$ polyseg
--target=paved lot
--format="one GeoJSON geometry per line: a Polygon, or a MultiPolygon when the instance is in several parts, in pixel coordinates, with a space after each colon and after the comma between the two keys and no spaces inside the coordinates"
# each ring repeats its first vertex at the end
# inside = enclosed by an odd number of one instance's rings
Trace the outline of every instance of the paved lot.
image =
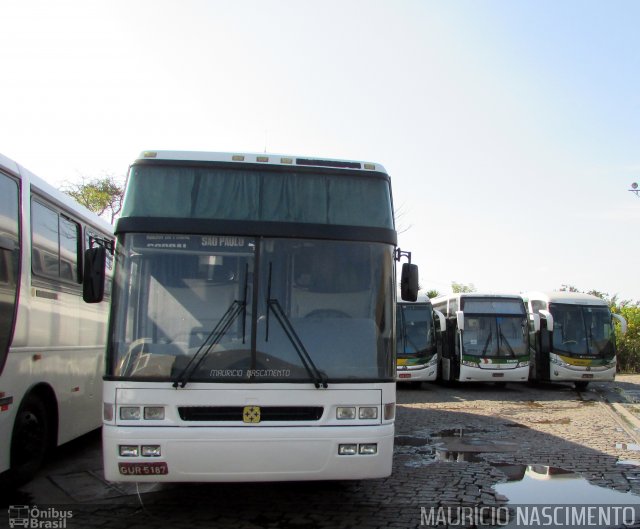
{"type": "Polygon", "coordinates": [[[521,502],[524,493],[532,502],[640,504],[640,422],[635,415],[640,403],[640,376],[620,376],[614,384],[593,384],[587,391],[578,392],[568,385],[508,385],[504,389],[489,385],[444,385],[423,384],[421,388],[399,387],[394,472],[389,479],[357,482],[243,484],[143,485],[110,485],[102,479],[99,431],[59,449],[54,458],[33,482],[0,499],[0,527],[8,526],[8,505],[37,506],[59,521],[68,509],[71,513],[64,527],[144,528],[149,527],[291,528],[397,528],[424,527],[430,507],[503,506],[521,502]]]}

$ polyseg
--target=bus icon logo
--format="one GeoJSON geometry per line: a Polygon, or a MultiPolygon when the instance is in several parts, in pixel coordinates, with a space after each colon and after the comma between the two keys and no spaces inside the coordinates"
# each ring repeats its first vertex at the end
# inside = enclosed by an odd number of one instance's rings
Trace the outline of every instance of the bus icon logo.
{"type": "Polygon", "coordinates": [[[260,407],[256,406],[245,406],[243,409],[243,423],[259,423],[261,419],[261,412],[260,407]]]}
{"type": "Polygon", "coordinates": [[[9,524],[9,528],[20,527],[29,527],[29,506],[23,505],[11,505],[8,510],[9,524]]]}

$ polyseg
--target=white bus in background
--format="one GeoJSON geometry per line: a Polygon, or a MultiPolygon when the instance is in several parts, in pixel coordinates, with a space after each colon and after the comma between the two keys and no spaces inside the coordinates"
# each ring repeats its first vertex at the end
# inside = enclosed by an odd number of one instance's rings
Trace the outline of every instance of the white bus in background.
{"type": "MultiPolygon", "coordinates": [[[[395,261],[405,254],[397,249],[389,176],[379,164],[271,155],[146,151],[130,167],[123,211],[115,229],[118,243],[104,386],[103,448],[105,477],[112,481],[268,481],[378,478],[392,473],[395,406],[395,261]]],[[[405,299],[417,299],[417,266],[404,262],[401,284],[405,299]]]]}
{"type": "Polygon", "coordinates": [[[527,292],[524,296],[529,312],[540,320],[539,330],[536,334],[536,348],[531,360],[531,379],[535,381],[562,381],[573,382],[577,389],[585,389],[590,381],[613,381],[616,373],[616,349],[613,319],[619,320],[622,334],[626,333],[627,325],[625,318],[611,312],[607,303],[598,297],[581,293],[558,291],[556,292],[527,292]]]}
{"type": "Polygon", "coordinates": [[[459,293],[438,297],[431,300],[435,309],[443,313],[447,321],[446,335],[443,341],[441,364],[441,376],[444,381],[507,383],[506,382],[526,382],[529,375],[530,347],[530,335],[528,317],[522,296],[516,295],[471,292],[473,293],[459,293]]]}
{"type": "Polygon", "coordinates": [[[446,330],[446,324],[444,316],[441,312],[434,310],[430,300],[415,302],[398,302],[396,307],[397,375],[399,382],[412,382],[433,381],[437,379],[440,356],[441,341],[437,341],[436,326],[441,333],[446,330]]]}
{"type": "Polygon", "coordinates": [[[83,303],[83,252],[93,239],[113,241],[113,233],[110,225],[12,160],[0,155],[0,469],[2,481],[19,484],[31,478],[52,448],[101,426],[101,396],[108,309],[106,302],[90,305],[83,303]]]}

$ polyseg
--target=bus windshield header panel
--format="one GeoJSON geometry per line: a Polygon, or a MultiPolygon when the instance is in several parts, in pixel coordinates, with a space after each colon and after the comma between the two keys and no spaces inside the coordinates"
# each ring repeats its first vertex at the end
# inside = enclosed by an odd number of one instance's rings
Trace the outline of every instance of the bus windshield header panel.
{"type": "Polygon", "coordinates": [[[462,298],[462,304],[461,308],[465,313],[478,314],[512,314],[525,315],[525,309],[523,301],[520,299],[498,298],[462,298]]]}
{"type": "Polygon", "coordinates": [[[155,217],[185,219],[214,219],[242,221],[281,222],[338,225],[394,229],[394,225],[389,178],[383,173],[320,168],[244,165],[238,166],[216,163],[183,163],[172,161],[146,161],[134,164],[130,170],[122,217],[155,217]]]}
{"type": "Polygon", "coordinates": [[[118,248],[120,265],[118,269],[113,304],[117,309],[110,342],[107,376],[115,379],[164,380],[176,383],[203,382],[279,382],[394,381],[393,338],[393,248],[386,244],[357,242],[237,237],[212,235],[128,234],[118,248]]]}

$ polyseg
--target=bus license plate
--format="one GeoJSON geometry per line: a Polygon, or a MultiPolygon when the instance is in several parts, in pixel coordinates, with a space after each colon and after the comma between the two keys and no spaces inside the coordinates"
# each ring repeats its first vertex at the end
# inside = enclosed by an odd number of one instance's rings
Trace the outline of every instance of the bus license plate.
{"type": "Polygon", "coordinates": [[[585,379],[591,379],[593,378],[593,374],[582,374],[582,378],[585,379]]]}
{"type": "Polygon", "coordinates": [[[126,463],[119,463],[119,471],[121,475],[137,475],[141,476],[158,475],[164,475],[168,474],[168,466],[166,462],[152,462],[146,463],[128,462],[126,463]]]}
{"type": "Polygon", "coordinates": [[[504,377],[504,373],[492,373],[492,377],[501,378],[499,377],[504,377]]]}

